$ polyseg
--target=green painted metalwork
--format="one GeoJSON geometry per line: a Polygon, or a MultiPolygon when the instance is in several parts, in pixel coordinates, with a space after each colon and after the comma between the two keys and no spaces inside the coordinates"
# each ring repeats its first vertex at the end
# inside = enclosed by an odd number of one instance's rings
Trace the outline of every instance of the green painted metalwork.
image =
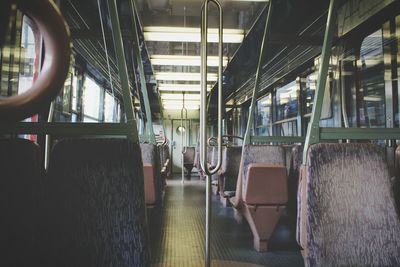
{"type": "Polygon", "coordinates": [[[262,64],[265,57],[267,45],[266,44],[267,35],[269,34],[270,27],[273,8],[273,0],[269,1],[269,7],[266,19],[263,37],[260,49],[260,53],[258,61],[257,69],[255,79],[255,83],[253,91],[248,120],[245,134],[244,138],[243,145],[244,146],[250,143],[250,137],[252,133],[253,129],[254,117],[255,107],[258,95],[260,83],[260,76],[262,69],[262,64]]]}
{"type": "Polygon", "coordinates": [[[335,140],[342,139],[363,140],[378,140],[395,139],[400,140],[400,128],[320,128],[320,140],[335,140]]]}
{"type": "Polygon", "coordinates": [[[20,123],[4,124],[0,125],[0,135],[15,134],[47,134],[57,136],[132,136],[132,131],[131,127],[127,127],[127,123],[80,123],[40,122],[18,122],[20,123]]]}
{"type": "Polygon", "coordinates": [[[256,142],[267,142],[286,143],[298,143],[303,142],[305,141],[305,137],[299,136],[251,136],[250,139],[251,143],[256,142]]]}
{"type": "Polygon", "coordinates": [[[141,52],[138,33],[138,25],[136,8],[134,0],[129,0],[130,4],[131,12],[133,23],[132,27],[133,35],[135,39],[133,47],[134,46],[136,57],[137,64],[139,69],[139,73],[141,89],[145,108],[146,118],[147,121],[145,125],[145,130],[148,137],[148,141],[156,145],[155,135],[154,134],[150,103],[149,101],[144,70],[141,52]]]}
{"type": "Polygon", "coordinates": [[[330,2],[323,45],[322,49],[321,62],[318,75],[317,87],[316,92],[314,98],[314,103],[310,122],[308,126],[306,138],[303,155],[303,162],[305,162],[307,157],[307,151],[309,146],[316,143],[320,142],[320,127],[319,125],[326,85],[328,71],[329,61],[331,54],[333,34],[335,28],[335,24],[337,16],[336,12],[337,6],[337,0],[331,0],[330,2]]]}
{"type": "Polygon", "coordinates": [[[119,69],[120,80],[122,86],[124,107],[127,121],[126,127],[130,130],[128,137],[132,139],[135,143],[139,141],[137,129],[132,100],[131,90],[129,84],[129,79],[125,57],[123,42],[120,26],[116,0],[108,0],[108,4],[111,21],[112,30],[117,58],[119,69]]]}

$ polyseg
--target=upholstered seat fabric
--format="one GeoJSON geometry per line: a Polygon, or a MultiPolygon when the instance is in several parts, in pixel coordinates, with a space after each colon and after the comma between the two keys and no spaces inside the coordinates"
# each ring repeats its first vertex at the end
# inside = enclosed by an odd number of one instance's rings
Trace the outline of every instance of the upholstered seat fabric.
{"type": "Polygon", "coordinates": [[[305,251],[305,260],[306,266],[400,266],[400,221],[395,209],[395,203],[391,189],[389,170],[383,151],[380,147],[370,144],[317,144],[310,147],[308,153],[307,164],[302,174],[303,192],[300,223],[301,243],[305,251]]]}
{"type": "Polygon", "coordinates": [[[0,266],[39,266],[39,253],[44,249],[39,228],[42,220],[43,182],[44,168],[39,146],[30,141],[22,139],[0,139],[0,211],[1,215],[0,224],[0,266]]]}
{"type": "Polygon", "coordinates": [[[144,198],[143,175],[143,167],[139,145],[133,143],[125,139],[72,139],[61,141],[55,145],[50,163],[46,189],[49,206],[47,219],[50,237],[51,248],[48,254],[51,262],[50,266],[150,266],[144,198]]]}
{"type": "Polygon", "coordinates": [[[223,181],[224,188],[221,188],[222,191],[232,191],[236,190],[236,184],[239,171],[241,158],[242,148],[241,146],[228,146],[223,148],[223,159],[220,173],[224,182],[223,181]]]}

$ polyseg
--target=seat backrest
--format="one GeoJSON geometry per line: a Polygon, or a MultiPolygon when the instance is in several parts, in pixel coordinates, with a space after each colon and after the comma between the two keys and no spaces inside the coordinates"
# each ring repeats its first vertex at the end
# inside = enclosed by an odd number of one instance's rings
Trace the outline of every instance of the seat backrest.
{"type": "Polygon", "coordinates": [[[243,198],[247,205],[286,205],[287,201],[287,190],[286,167],[283,165],[273,165],[265,163],[251,163],[248,167],[248,171],[246,179],[246,186],[247,190],[244,192],[244,196],[243,198]]]}
{"type": "Polygon", "coordinates": [[[159,153],[157,151],[157,146],[153,144],[145,143],[141,143],[140,145],[143,164],[149,164],[153,166],[155,166],[154,169],[154,180],[157,191],[156,194],[157,199],[161,198],[163,188],[163,184],[161,180],[161,173],[159,153]]]}
{"type": "Polygon", "coordinates": [[[399,215],[400,215],[400,146],[398,146],[395,151],[395,175],[393,183],[393,187],[396,205],[397,210],[399,215]]]}
{"type": "Polygon", "coordinates": [[[226,146],[224,147],[223,148],[223,154],[222,159],[221,174],[224,178],[224,186],[223,190],[226,191],[234,191],[236,188],[236,184],[239,171],[242,151],[242,146],[226,146]]]}
{"type": "Polygon", "coordinates": [[[301,163],[302,165],[303,151],[303,145],[294,145],[291,150],[289,163],[288,164],[289,168],[288,177],[288,203],[287,207],[289,216],[296,220],[297,216],[297,196],[301,163]]]}
{"type": "Polygon", "coordinates": [[[285,160],[286,164],[285,165],[287,169],[287,173],[289,173],[290,169],[291,162],[292,156],[292,150],[294,146],[295,145],[283,145],[283,147],[285,151],[285,160]]]}
{"type": "Polygon", "coordinates": [[[389,170],[383,150],[378,146],[370,144],[315,144],[308,149],[307,163],[301,173],[302,193],[300,221],[301,243],[305,251],[305,260],[306,266],[400,266],[400,221],[395,209],[394,199],[391,190],[389,170]]]}
{"type": "Polygon", "coordinates": [[[282,146],[260,145],[246,145],[243,149],[238,178],[237,181],[235,198],[231,203],[236,207],[240,206],[243,202],[243,194],[246,190],[246,176],[249,164],[254,163],[268,163],[274,165],[281,165],[285,166],[285,152],[282,146]]]}
{"type": "Polygon", "coordinates": [[[39,227],[41,223],[43,198],[43,181],[44,169],[40,149],[37,145],[30,141],[23,139],[0,139],[0,210],[1,214],[0,225],[0,266],[40,266],[38,256],[43,247],[39,227]]]}
{"type": "Polygon", "coordinates": [[[198,142],[195,147],[194,165],[199,171],[200,167],[200,153],[199,148],[200,150],[200,145],[198,142]]]}
{"type": "Polygon", "coordinates": [[[46,192],[49,209],[48,225],[52,250],[48,254],[51,259],[51,266],[150,266],[148,237],[145,213],[143,167],[140,147],[126,139],[72,139],[61,141],[54,146],[48,172],[46,192]]]}
{"type": "Polygon", "coordinates": [[[195,147],[186,147],[186,153],[184,153],[184,164],[194,164],[195,151],[195,147]]]}
{"type": "Polygon", "coordinates": [[[248,170],[248,166],[252,163],[266,163],[276,165],[281,165],[285,166],[286,159],[285,158],[285,151],[282,146],[260,145],[246,145],[244,148],[243,155],[241,160],[242,170],[241,174],[243,178],[242,185],[243,187],[242,192],[245,192],[246,180],[246,175],[248,170]]]}

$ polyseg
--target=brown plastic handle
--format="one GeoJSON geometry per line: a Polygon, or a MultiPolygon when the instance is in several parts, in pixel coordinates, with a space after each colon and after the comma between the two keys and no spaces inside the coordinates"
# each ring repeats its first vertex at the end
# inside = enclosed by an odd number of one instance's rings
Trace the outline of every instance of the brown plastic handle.
{"type": "Polygon", "coordinates": [[[17,0],[16,2],[19,9],[33,20],[38,27],[43,37],[45,50],[43,66],[37,79],[28,91],[18,95],[0,99],[0,121],[5,121],[10,122],[24,119],[40,112],[55,98],[60,90],[63,86],[69,69],[71,46],[69,32],[68,28],[58,8],[49,0],[17,0]]]}

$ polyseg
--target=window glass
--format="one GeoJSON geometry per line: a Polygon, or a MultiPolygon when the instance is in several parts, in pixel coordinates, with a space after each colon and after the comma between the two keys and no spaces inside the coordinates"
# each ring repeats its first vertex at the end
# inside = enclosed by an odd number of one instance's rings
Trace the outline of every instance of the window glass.
{"type": "Polygon", "coordinates": [[[382,30],[380,29],[365,38],[362,43],[360,51],[360,57],[357,63],[360,74],[360,96],[359,102],[360,126],[365,127],[385,127],[385,96],[384,73],[383,44],[382,30]]]}
{"type": "Polygon", "coordinates": [[[288,84],[276,90],[276,120],[278,121],[292,118],[298,116],[298,101],[299,93],[298,86],[296,82],[297,81],[293,81],[288,84]]]}
{"type": "Polygon", "coordinates": [[[35,66],[36,56],[36,49],[35,36],[33,30],[27,22],[27,18],[25,16],[22,24],[21,41],[21,61],[19,77],[18,86],[18,95],[26,91],[30,88],[33,83],[35,74],[37,76],[37,66],[35,66]]]}
{"type": "Polygon", "coordinates": [[[101,89],[100,86],[95,83],[91,78],[87,77],[86,76],[83,87],[83,106],[84,118],[84,122],[96,122],[100,121],[100,107],[103,108],[100,104],[101,89]]]}
{"type": "Polygon", "coordinates": [[[114,97],[110,94],[107,91],[105,94],[105,98],[104,117],[104,121],[107,122],[111,122],[115,121],[114,117],[115,117],[116,106],[116,102],[114,97]]]}
{"type": "Polygon", "coordinates": [[[302,79],[302,88],[304,95],[304,114],[311,114],[312,112],[313,103],[316,89],[318,73],[316,72],[309,74],[306,78],[302,79]]]}
{"type": "Polygon", "coordinates": [[[261,136],[268,136],[270,135],[269,130],[270,125],[271,105],[271,96],[270,94],[262,98],[257,101],[257,108],[256,129],[256,135],[261,136]]]}

